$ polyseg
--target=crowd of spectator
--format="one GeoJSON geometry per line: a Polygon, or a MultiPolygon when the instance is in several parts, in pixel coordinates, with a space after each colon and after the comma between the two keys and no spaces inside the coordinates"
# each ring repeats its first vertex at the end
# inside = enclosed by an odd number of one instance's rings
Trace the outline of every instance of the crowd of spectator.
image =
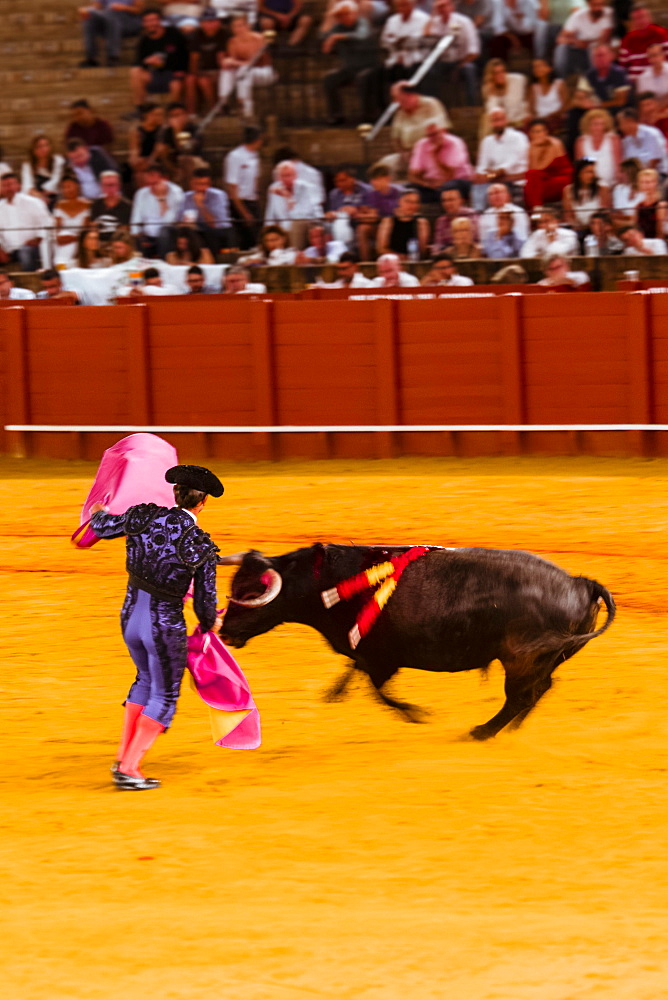
{"type": "MultiPolygon", "coordinates": [[[[338,284],[417,284],[403,264],[431,260],[432,267],[423,283],[462,284],[456,262],[475,259],[539,258],[565,278],[572,255],[667,255],[668,211],[664,190],[668,174],[668,30],[654,23],[647,6],[599,0],[393,0],[392,8],[383,0],[332,0],[317,27],[299,0],[219,0],[149,6],[138,0],[98,0],[81,11],[85,66],[119,63],[124,36],[136,36],[136,55],[128,72],[135,106],[129,113],[128,151],[121,163],[114,153],[114,129],[83,99],[74,100],[62,143],[45,134],[34,135],[22,164],[0,163],[0,263],[9,269],[46,272],[45,297],[62,269],[109,268],[135,259],[147,294],[166,294],[162,270],[150,275],[152,260],[189,268],[189,292],[206,288],[204,267],[226,260],[233,291],[258,290],[252,270],[259,266],[337,264],[338,284]],[[391,123],[392,153],[363,167],[331,164],[321,172],[286,146],[274,151],[268,165],[265,134],[255,118],[254,89],[273,85],[277,78],[271,55],[275,35],[297,60],[309,47],[332,58],[322,80],[329,125],[343,125],[355,101],[357,122],[373,122],[391,100],[396,108],[391,123]],[[245,123],[242,142],[226,153],[221,171],[212,169],[200,123],[217,102],[220,113],[235,113],[245,123]],[[448,107],[469,105],[477,123],[476,151],[453,131],[448,107]],[[420,80],[411,80],[441,38],[454,38],[420,80]],[[377,278],[366,279],[356,266],[358,261],[376,261],[377,278]]],[[[0,299],[12,294],[3,278],[0,299]]]]}

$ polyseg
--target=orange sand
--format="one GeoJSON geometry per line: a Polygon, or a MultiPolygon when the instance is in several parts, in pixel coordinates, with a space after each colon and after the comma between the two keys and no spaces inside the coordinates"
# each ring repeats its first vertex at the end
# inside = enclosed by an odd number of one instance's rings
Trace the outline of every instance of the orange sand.
{"type": "Polygon", "coordinates": [[[658,1000],[668,995],[667,651],[668,562],[664,548],[668,461],[498,459],[236,466],[215,463],[228,492],[207,510],[202,522],[227,552],[254,545],[274,554],[313,540],[423,542],[529,548],[608,585],[620,604],[616,624],[558,671],[556,685],[521,729],[484,744],[460,741],[461,734],[490,717],[501,703],[501,673],[438,675],[404,672],[394,690],[434,711],[428,725],[411,726],[372,700],[361,680],[346,703],[323,704],[318,697],[344,666],[315,633],[292,624],[258,639],[238,654],[263,715],[264,745],[254,753],[224,751],[212,746],[203,705],[185,688],[175,726],[154,751],[147,772],[165,780],[161,791],[134,795],[115,792],[108,776],[131,670],[117,625],[124,584],[122,541],[79,552],[66,542],[95,469],[84,463],[0,461],[5,610],[0,855],[3,861],[2,994],[12,1000],[179,998],[186,1000],[658,1000]]]}

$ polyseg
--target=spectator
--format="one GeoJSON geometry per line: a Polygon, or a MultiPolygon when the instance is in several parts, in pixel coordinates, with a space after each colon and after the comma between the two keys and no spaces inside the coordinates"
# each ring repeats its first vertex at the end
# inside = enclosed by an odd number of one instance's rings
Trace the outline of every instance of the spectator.
{"type": "Polygon", "coordinates": [[[451,229],[452,235],[452,245],[447,254],[454,260],[463,259],[480,258],[482,254],[480,246],[475,242],[473,221],[469,218],[462,217],[453,220],[451,229]]]}
{"type": "Polygon", "coordinates": [[[163,283],[162,277],[160,271],[155,267],[149,267],[142,272],[138,284],[134,276],[131,277],[131,283],[129,287],[119,289],[117,293],[119,297],[132,297],[159,296],[179,294],[178,290],[175,286],[163,283]]]}
{"type": "Polygon", "coordinates": [[[355,230],[359,212],[370,192],[370,187],[357,179],[353,169],[345,167],[339,167],[334,176],[334,187],[330,192],[328,198],[326,217],[332,224],[332,234],[335,239],[339,239],[349,247],[355,240],[355,230]]]}
{"type": "Polygon", "coordinates": [[[190,114],[195,114],[198,109],[198,96],[202,97],[205,111],[210,110],[216,102],[216,98],[220,59],[225,53],[229,36],[229,29],[223,27],[218,12],[213,9],[206,9],[200,21],[199,27],[189,35],[189,71],[186,81],[187,109],[190,114]]]}
{"type": "Polygon", "coordinates": [[[209,249],[205,247],[199,234],[187,225],[176,229],[175,234],[175,249],[166,254],[166,262],[171,265],[202,264],[214,264],[215,260],[209,249]]]}
{"type": "Polygon", "coordinates": [[[650,92],[654,94],[657,99],[662,110],[668,106],[668,67],[664,50],[662,43],[648,46],[646,53],[648,68],[642,71],[636,79],[635,83],[637,93],[650,92]]]}
{"type": "Polygon", "coordinates": [[[147,183],[145,173],[149,167],[161,161],[165,151],[162,141],[162,134],[164,122],[164,110],[162,106],[154,102],[146,102],[139,107],[140,120],[130,128],[129,137],[129,152],[128,161],[133,170],[135,187],[142,187],[147,183]]]}
{"type": "Polygon", "coordinates": [[[534,36],[538,26],[538,14],[537,7],[532,0],[496,0],[492,24],[492,32],[493,36],[490,45],[490,54],[494,57],[507,60],[510,53],[519,51],[523,48],[533,52],[534,36]]]}
{"type": "Polygon", "coordinates": [[[471,286],[475,283],[468,277],[459,274],[455,264],[448,253],[439,253],[434,257],[430,271],[427,273],[420,283],[423,287],[445,286],[456,287],[471,286]]]}
{"type": "MultiPolygon", "coordinates": [[[[589,225],[590,233],[596,240],[594,256],[608,256],[619,255],[625,246],[620,239],[616,236],[610,214],[605,211],[597,211],[591,215],[589,225]]],[[[587,248],[586,253],[591,253],[587,248]]]]}
{"type": "Polygon", "coordinates": [[[290,236],[290,241],[293,247],[302,248],[305,243],[306,234],[309,223],[321,216],[321,210],[317,203],[317,191],[312,185],[298,179],[296,166],[290,161],[286,160],[279,163],[274,170],[275,179],[268,189],[265,210],[265,226],[273,223],[282,227],[290,236]]]}
{"type": "Polygon", "coordinates": [[[268,45],[263,35],[252,30],[245,15],[240,15],[232,18],[230,23],[231,37],[227,45],[225,54],[218,57],[221,68],[219,83],[219,95],[225,105],[234,91],[241,105],[242,116],[246,119],[252,119],[254,114],[253,89],[257,86],[270,86],[278,80],[272,65],[268,45]]]}
{"type": "Polygon", "coordinates": [[[70,172],[74,173],[78,179],[83,197],[91,201],[99,198],[101,194],[100,177],[103,172],[116,169],[116,165],[113,159],[100,147],[89,147],[83,140],[74,138],[67,142],[67,158],[70,172]]]}
{"type": "Polygon", "coordinates": [[[589,275],[583,271],[571,271],[568,257],[554,252],[546,260],[544,264],[544,277],[536,284],[544,286],[569,288],[574,289],[581,288],[585,285],[589,285],[589,275]]]}
{"type": "Polygon", "coordinates": [[[340,241],[327,239],[327,232],[324,226],[319,223],[308,227],[308,243],[305,249],[297,254],[295,262],[300,265],[334,263],[339,260],[342,254],[346,252],[346,245],[340,241]]]}
{"type": "Polygon", "coordinates": [[[350,252],[346,252],[340,257],[336,266],[337,278],[334,282],[324,284],[324,287],[333,288],[351,288],[370,287],[374,284],[370,279],[366,278],[358,269],[358,259],[354,253],[350,252]]]}
{"type": "Polygon", "coordinates": [[[537,118],[529,124],[529,168],[526,175],[525,204],[530,209],[560,200],[566,187],[572,179],[572,166],[561,141],[555,137],[550,135],[547,123],[537,118]]]}
{"type": "Polygon", "coordinates": [[[664,235],[668,221],[668,206],[661,196],[659,173],[653,169],[644,169],[639,172],[637,180],[639,191],[643,196],[636,206],[635,224],[645,237],[653,239],[664,235]]]}
{"type": "Polygon", "coordinates": [[[668,54],[668,30],[652,23],[650,9],[642,3],[632,9],[630,15],[631,30],[623,37],[619,52],[619,62],[633,83],[649,66],[648,49],[651,45],[659,44],[663,47],[664,53],[668,54]]]}
{"type": "Polygon", "coordinates": [[[482,243],[498,229],[498,216],[500,212],[508,209],[513,213],[514,221],[514,231],[523,243],[529,235],[529,219],[527,213],[519,206],[512,203],[510,199],[510,193],[508,187],[502,183],[494,183],[489,186],[488,193],[488,200],[489,206],[482,213],[479,218],[480,239],[482,243]]]}
{"type": "Polygon", "coordinates": [[[281,32],[288,32],[287,43],[288,47],[296,47],[303,42],[313,23],[312,17],[303,12],[303,0],[259,0],[259,25],[262,31],[275,30],[279,36],[281,32]]]}
{"type": "Polygon", "coordinates": [[[284,145],[275,149],[273,160],[274,166],[285,160],[290,160],[297,172],[297,179],[308,183],[315,189],[318,205],[324,207],[326,200],[325,187],[323,175],[320,170],[305,162],[291,147],[284,145]]]}
{"type": "Polygon", "coordinates": [[[496,259],[514,258],[519,257],[523,242],[514,230],[515,215],[510,206],[504,206],[496,215],[496,232],[490,232],[483,243],[483,252],[486,257],[496,259]]]}
{"type": "Polygon", "coordinates": [[[449,248],[453,244],[452,231],[453,221],[458,218],[470,218],[473,228],[473,241],[478,239],[478,229],[475,212],[464,203],[460,190],[446,187],[441,193],[441,205],[443,212],[435,221],[432,249],[433,253],[449,248]]]}
{"type": "Polygon", "coordinates": [[[133,201],[131,219],[131,229],[141,254],[146,257],[165,257],[170,248],[171,227],[181,215],[184,204],[184,195],[181,188],[167,179],[165,168],[155,162],[149,165],[144,174],[147,184],[136,192],[133,201]]]}
{"type": "Polygon", "coordinates": [[[294,248],[288,245],[289,233],[279,225],[266,225],[261,232],[259,246],[256,252],[252,252],[243,262],[248,264],[274,266],[289,266],[295,263],[297,252],[294,248]]]}
{"type": "Polygon", "coordinates": [[[122,195],[120,174],[116,171],[108,169],[100,174],[99,182],[101,190],[101,196],[92,202],[90,209],[90,221],[96,224],[103,242],[108,242],[112,235],[118,228],[129,227],[133,203],[122,195]]]}
{"type": "Polygon", "coordinates": [[[554,57],[554,67],[559,76],[566,77],[572,74],[586,73],[590,67],[589,53],[594,44],[608,44],[612,35],[614,21],[612,8],[605,5],[605,0],[587,0],[587,5],[572,12],[565,22],[563,28],[558,37],[554,57]]]}
{"type": "Polygon", "coordinates": [[[196,124],[188,113],[185,105],[180,102],[171,102],[167,107],[167,125],[163,129],[159,138],[161,162],[165,164],[173,181],[183,187],[189,186],[193,170],[205,164],[201,158],[202,148],[202,141],[196,124]]]}
{"type": "Polygon", "coordinates": [[[80,196],[80,187],[77,179],[73,174],[67,173],[63,176],[60,187],[61,197],[55,207],[53,215],[56,230],[53,257],[53,263],[56,268],[60,267],[65,268],[75,266],[79,235],[80,231],[89,223],[91,203],[80,196]]]}
{"type": "Polygon", "coordinates": [[[471,19],[477,31],[481,48],[481,58],[486,59],[489,46],[493,33],[494,0],[455,0],[455,8],[458,13],[471,19]]]}
{"type": "Polygon", "coordinates": [[[258,0],[212,0],[208,5],[215,9],[223,21],[228,23],[231,18],[238,14],[244,14],[247,18],[249,24],[255,24],[257,20],[258,6],[258,0]]]}
{"type": "Polygon", "coordinates": [[[60,273],[54,269],[50,269],[40,272],[41,289],[36,296],[38,299],[45,300],[66,300],[69,304],[76,305],[80,303],[79,296],[74,290],[64,290],[60,273]]]}
{"type": "Polygon", "coordinates": [[[493,131],[483,139],[479,147],[476,171],[473,178],[472,199],[472,207],[480,211],[484,208],[489,184],[499,180],[511,186],[512,194],[518,197],[522,193],[528,167],[529,142],[525,134],[508,126],[506,112],[500,109],[490,111],[490,124],[493,131]]]}
{"type": "Polygon", "coordinates": [[[608,44],[599,44],[594,46],[591,52],[592,68],[586,73],[586,81],[591,88],[601,106],[608,109],[612,115],[622,109],[626,104],[630,95],[631,87],[627,74],[621,67],[614,63],[614,52],[608,44]]]}
{"type": "Polygon", "coordinates": [[[648,125],[656,128],[661,132],[665,140],[668,135],[668,118],[666,115],[666,109],[660,107],[656,97],[652,92],[639,92],[637,98],[637,108],[639,116],[639,120],[641,124],[648,125]]]}
{"type": "Polygon", "coordinates": [[[261,283],[254,283],[250,282],[250,273],[248,269],[239,265],[233,265],[226,270],[223,276],[221,291],[227,294],[263,294],[267,292],[266,286],[261,283]]]}
{"type": "Polygon", "coordinates": [[[622,134],[622,154],[625,159],[637,158],[643,167],[657,169],[663,172],[666,159],[666,139],[658,129],[652,126],[640,124],[638,111],[633,108],[626,108],[618,113],[617,121],[619,129],[622,134]]]}
{"type": "Polygon", "coordinates": [[[224,163],[224,176],[225,188],[229,197],[232,217],[235,224],[238,246],[245,251],[256,244],[259,229],[260,209],[258,186],[260,171],[260,151],[264,142],[264,135],[260,129],[248,125],[244,130],[243,142],[228,153],[224,163]]]}
{"type": "Polygon", "coordinates": [[[171,101],[179,101],[189,63],[187,41],[177,28],[162,23],[160,11],[153,8],[144,10],[142,17],[142,31],[137,47],[134,64],[130,71],[130,84],[134,102],[138,110],[146,101],[147,93],[156,94],[169,93],[171,101]]]}
{"type": "Polygon", "coordinates": [[[401,80],[392,86],[390,93],[392,101],[400,105],[392,118],[391,139],[395,152],[383,158],[378,164],[390,167],[394,179],[406,179],[412,149],[418,141],[424,137],[427,125],[433,123],[445,129],[450,128],[450,122],[444,107],[436,98],[419,94],[415,86],[401,80]]]}
{"type": "Polygon", "coordinates": [[[16,286],[13,277],[4,272],[0,272],[0,300],[20,300],[33,299],[37,296],[31,290],[16,286]]]}
{"type": "Polygon", "coordinates": [[[380,44],[386,53],[383,64],[367,70],[363,76],[365,97],[364,106],[368,116],[371,120],[387,105],[387,89],[397,80],[409,78],[423,59],[425,54],[425,30],[429,20],[428,15],[416,7],[414,0],[393,0],[394,14],[387,19],[380,36],[380,44]]]}
{"type": "Polygon", "coordinates": [[[590,218],[595,211],[608,210],[611,206],[611,198],[610,189],[599,181],[596,172],[595,163],[586,158],[576,161],[574,166],[572,183],[563,190],[563,214],[565,222],[573,227],[582,237],[589,226],[590,218]]]}
{"type": "Polygon", "coordinates": [[[481,123],[481,134],[485,135],[490,131],[491,119],[491,112],[500,109],[505,111],[507,123],[514,127],[522,128],[528,119],[527,80],[523,73],[507,73],[506,63],[496,57],[488,62],[484,72],[482,88],[485,115],[481,123]]]}
{"type": "Polygon", "coordinates": [[[212,294],[216,293],[217,289],[205,283],[205,275],[201,266],[195,264],[189,267],[186,276],[185,280],[188,287],[188,294],[212,294]]]}
{"type": "Polygon", "coordinates": [[[546,120],[551,131],[557,131],[563,127],[568,99],[568,93],[563,80],[556,78],[552,65],[546,59],[534,59],[533,66],[532,81],[529,88],[529,109],[531,117],[546,120]]]}
{"type": "Polygon", "coordinates": [[[425,78],[424,86],[441,94],[445,85],[450,84],[457,75],[463,77],[467,105],[473,106],[478,104],[479,83],[476,62],[480,55],[480,39],[476,28],[472,20],[464,14],[456,12],[454,0],[434,0],[430,17],[425,28],[425,35],[430,38],[441,39],[444,35],[452,34],[455,38],[425,78]]]}
{"type": "Polygon", "coordinates": [[[41,199],[21,193],[18,177],[14,172],[7,172],[0,177],[0,264],[19,262],[22,271],[35,271],[40,266],[49,267],[49,251],[46,238],[46,234],[52,223],[51,215],[41,199]]]}
{"type": "Polygon", "coordinates": [[[427,203],[438,203],[441,192],[446,184],[457,186],[464,195],[468,195],[473,170],[470,161],[467,147],[462,139],[449,133],[446,129],[434,122],[427,124],[425,137],[417,142],[412,152],[409,164],[408,181],[417,188],[423,201],[427,203]]]}
{"type": "Polygon", "coordinates": [[[82,27],[85,57],[81,67],[94,67],[99,66],[97,38],[101,37],[104,41],[106,49],[106,63],[110,66],[119,65],[120,61],[122,38],[138,35],[141,29],[141,18],[142,0],[95,0],[90,6],[79,8],[79,14],[83,21],[82,27]]]}
{"type": "Polygon", "coordinates": [[[371,284],[375,287],[418,287],[420,283],[417,277],[401,269],[401,260],[397,254],[387,253],[379,257],[377,261],[377,268],[378,276],[372,280],[371,284]]]}
{"type": "Polygon", "coordinates": [[[118,233],[114,233],[107,247],[103,247],[99,232],[95,226],[87,226],[79,232],[75,262],[75,267],[87,269],[108,267],[112,263],[111,244],[118,238],[118,233]]]}
{"type": "Polygon", "coordinates": [[[45,134],[38,134],[32,139],[28,152],[28,159],[23,163],[21,173],[21,184],[23,193],[40,198],[49,208],[53,208],[56,198],[65,163],[65,158],[54,152],[51,140],[45,134]]]}
{"type": "Polygon", "coordinates": [[[186,193],[178,219],[190,225],[194,225],[215,258],[221,249],[230,246],[232,230],[228,195],[222,190],[211,186],[211,173],[209,167],[201,167],[193,172],[190,191],[186,193]]]}
{"type": "Polygon", "coordinates": [[[371,247],[378,225],[380,221],[393,215],[397,207],[404,188],[392,183],[390,168],[380,163],[369,172],[369,179],[370,189],[364,197],[362,205],[358,207],[356,232],[359,251],[361,259],[366,260],[371,259],[371,247]]]}
{"type": "Polygon", "coordinates": [[[377,237],[377,251],[379,255],[390,253],[397,255],[403,260],[420,260],[426,258],[429,239],[429,224],[426,218],[420,214],[421,210],[420,196],[417,192],[409,189],[402,193],[397,207],[392,216],[384,218],[379,225],[377,237]]]}
{"type": "Polygon", "coordinates": [[[205,12],[205,0],[176,0],[158,0],[163,21],[167,24],[177,28],[187,37],[196,31],[205,12]]]}
{"type": "Polygon", "coordinates": [[[578,160],[585,159],[594,160],[596,175],[601,182],[611,188],[618,181],[621,158],[621,142],[614,128],[612,118],[606,110],[601,108],[594,108],[587,112],[580,121],[581,134],[575,145],[575,155],[578,160]]]}
{"type": "Polygon", "coordinates": [[[570,229],[559,227],[557,214],[555,210],[547,207],[540,211],[538,228],[529,236],[521,249],[520,254],[521,258],[532,258],[547,257],[555,254],[564,255],[576,254],[578,250],[578,242],[576,234],[570,229]]]}
{"type": "Polygon", "coordinates": [[[613,209],[615,222],[618,226],[635,220],[635,212],[637,205],[644,199],[644,194],[638,188],[638,176],[642,168],[638,160],[634,159],[629,159],[621,161],[620,168],[621,181],[613,188],[613,209]]]}
{"type": "Polygon", "coordinates": [[[131,235],[123,231],[118,231],[113,237],[110,245],[111,255],[111,265],[117,265],[131,262],[138,256],[131,235]]]}
{"type": "Polygon", "coordinates": [[[668,252],[668,247],[663,238],[647,238],[637,226],[633,226],[623,229],[620,233],[620,237],[624,245],[623,256],[641,256],[666,255],[668,252]]]}
{"type": "Polygon", "coordinates": [[[322,34],[321,52],[326,55],[335,54],[339,59],[339,67],[324,75],[323,82],[327,107],[327,125],[338,125],[344,122],[343,107],[339,90],[353,82],[357,89],[364,119],[374,119],[376,110],[367,82],[369,64],[373,56],[373,46],[369,21],[360,15],[358,5],[352,0],[342,0],[333,8],[334,24],[322,34]]]}
{"type": "Polygon", "coordinates": [[[81,139],[89,146],[106,147],[112,145],[114,137],[112,126],[107,120],[95,115],[86,99],[80,99],[73,102],[70,106],[70,114],[71,120],[65,132],[65,139],[66,145],[72,139],[81,139]]]}

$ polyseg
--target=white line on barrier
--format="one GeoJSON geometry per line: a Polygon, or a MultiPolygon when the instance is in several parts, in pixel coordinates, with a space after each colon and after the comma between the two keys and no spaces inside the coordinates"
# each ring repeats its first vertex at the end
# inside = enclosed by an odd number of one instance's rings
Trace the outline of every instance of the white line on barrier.
{"type": "Polygon", "coordinates": [[[453,425],[422,424],[402,425],[320,425],[236,426],[112,425],[67,425],[11,424],[4,427],[4,431],[26,432],[129,433],[149,432],[158,433],[224,433],[229,434],[272,433],[292,434],[301,433],[434,432],[576,432],[599,431],[607,432],[620,431],[668,431],[668,424],[564,424],[453,425]]]}

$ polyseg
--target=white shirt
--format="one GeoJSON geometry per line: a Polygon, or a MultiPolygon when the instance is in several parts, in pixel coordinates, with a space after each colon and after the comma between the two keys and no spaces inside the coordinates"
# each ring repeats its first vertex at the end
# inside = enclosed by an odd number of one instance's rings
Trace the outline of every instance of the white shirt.
{"type": "Polygon", "coordinates": [[[327,283],[318,283],[320,287],[331,288],[350,288],[373,287],[374,281],[365,277],[361,272],[355,272],[350,282],[348,283],[344,282],[343,279],[338,279],[333,282],[327,283]]]}
{"type": "Polygon", "coordinates": [[[21,300],[34,299],[36,298],[35,293],[28,289],[14,286],[10,291],[8,297],[11,300],[21,300]]]}
{"type": "Polygon", "coordinates": [[[451,63],[460,62],[468,56],[477,56],[480,52],[480,41],[478,32],[472,20],[468,16],[453,12],[448,20],[444,21],[440,16],[434,15],[430,18],[427,36],[440,38],[451,32],[455,35],[454,40],[449,46],[441,57],[442,62],[451,63]]]}
{"type": "MultiPolygon", "coordinates": [[[[50,178],[42,186],[41,190],[50,193],[57,193],[65,165],[65,158],[58,154],[54,154],[53,163],[53,169],[50,178]]],[[[32,165],[29,161],[25,161],[22,165],[21,172],[21,186],[24,193],[29,194],[31,190],[37,186],[35,182],[35,176],[32,165]]]]}
{"type": "Polygon", "coordinates": [[[230,151],[225,159],[224,178],[225,183],[237,186],[237,194],[240,199],[246,201],[258,201],[258,181],[260,169],[260,158],[257,150],[250,150],[243,144],[230,151]]]}
{"type": "Polygon", "coordinates": [[[423,39],[425,28],[429,21],[429,16],[424,12],[416,8],[411,13],[409,17],[405,20],[401,14],[395,14],[388,18],[382,31],[380,41],[381,47],[389,51],[384,62],[388,68],[397,65],[412,66],[423,61],[424,55],[423,39]]]}
{"type": "Polygon", "coordinates": [[[558,227],[550,237],[546,230],[540,228],[530,235],[520,251],[520,258],[536,258],[556,254],[568,257],[578,253],[579,245],[576,233],[569,229],[558,227]]]}
{"type": "Polygon", "coordinates": [[[324,206],[326,199],[326,194],[323,176],[320,170],[300,160],[292,161],[297,173],[297,178],[309,184],[316,190],[318,203],[319,205],[324,206]]]}
{"type": "Polygon", "coordinates": [[[520,206],[510,203],[499,209],[490,206],[478,218],[480,238],[482,244],[488,237],[497,235],[498,229],[498,215],[511,209],[514,218],[513,231],[521,241],[526,240],[529,234],[529,219],[527,214],[520,206]]]}
{"type": "Polygon", "coordinates": [[[248,283],[245,288],[234,294],[262,294],[267,292],[266,286],[261,283],[248,283]]]}
{"type": "MultiPolygon", "coordinates": [[[[419,286],[420,283],[418,278],[411,274],[402,270],[398,273],[396,284],[400,287],[412,287],[419,286]]],[[[371,280],[371,285],[375,287],[394,287],[391,285],[386,285],[384,276],[379,276],[371,280]]]]}
{"type": "Polygon", "coordinates": [[[151,237],[156,237],[163,226],[175,222],[180,213],[184,195],[182,189],[177,185],[171,182],[167,182],[167,191],[164,204],[158,199],[149,186],[142,187],[134,195],[131,219],[131,231],[136,234],[142,232],[151,237]]]}
{"type": "Polygon", "coordinates": [[[668,64],[663,63],[659,74],[655,73],[652,67],[647,68],[636,78],[635,83],[636,93],[639,94],[646,92],[653,92],[659,100],[668,96],[668,64]]]}
{"type": "Polygon", "coordinates": [[[293,220],[309,220],[321,218],[322,212],[318,201],[317,190],[311,185],[298,179],[296,179],[291,195],[287,196],[281,192],[282,185],[278,182],[273,183],[268,190],[264,224],[277,224],[288,231],[293,220]]]}
{"type": "MultiPolygon", "coordinates": [[[[589,275],[585,272],[567,271],[565,276],[576,286],[582,285],[590,281],[589,275]]],[[[559,285],[559,281],[556,282],[549,278],[544,278],[536,283],[543,286],[559,285]]]]}
{"type": "MultiPolygon", "coordinates": [[[[330,263],[334,263],[338,261],[340,257],[347,249],[346,244],[339,240],[330,240],[326,242],[325,253],[325,259],[330,263]]],[[[308,246],[303,252],[305,257],[309,259],[318,259],[320,255],[320,251],[316,247],[308,246]]]]}
{"type": "Polygon", "coordinates": [[[614,25],[614,18],[612,8],[608,7],[604,8],[603,16],[597,20],[592,19],[588,7],[573,12],[564,23],[563,31],[574,34],[577,40],[592,43],[597,42],[604,33],[610,31],[614,25]]]}
{"type": "Polygon", "coordinates": [[[11,202],[6,199],[0,199],[0,244],[7,253],[12,253],[32,239],[41,239],[40,250],[43,266],[49,267],[48,247],[45,230],[53,227],[52,217],[42,200],[18,191],[11,202]]]}
{"type": "Polygon", "coordinates": [[[494,0],[494,13],[492,19],[492,28],[495,35],[510,32],[521,34],[531,34],[535,29],[538,22],[537,7],[533,0],[518,0],[516,7],[512,9],[502,0],[494,0]]]}
{"type": "MultiPolygon", "coordinates": [[[[668,254],[668,247],[663,239],[653,238],[646,238],[642,240],[643,248],[649,251],[651,255],[664,255],[668,254]]],[[[626,247],[621,255],[628,256],[644,256],[641,251],[633,247],[626,247]]]]}
{"type": "Polygon", "coordinates": [[[524,133],[507,126],[500,137],[493,133],[485,137],[480,144],[477,165],[477,172],[482,173],[503,169],[507,174],[525,174],[528,168],[528,160],[529,140],[524,133]]]}

